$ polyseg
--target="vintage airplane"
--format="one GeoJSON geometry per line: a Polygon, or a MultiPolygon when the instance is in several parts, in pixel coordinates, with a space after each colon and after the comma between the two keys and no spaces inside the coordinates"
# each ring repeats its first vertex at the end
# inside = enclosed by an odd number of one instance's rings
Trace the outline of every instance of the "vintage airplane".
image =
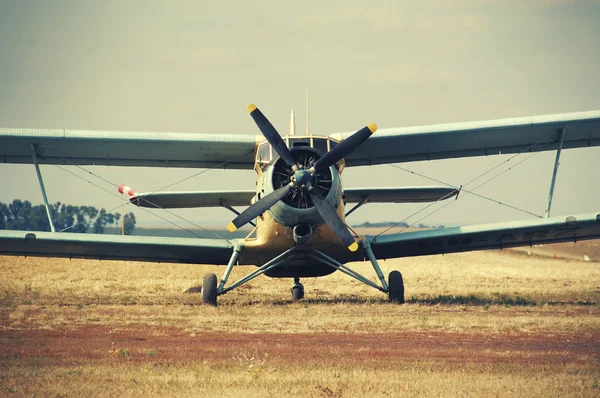
{"type": "Polygon", "coordinates": [[[218,297],[263,274],[270,277],[293,278],[292,299],[302,299],[305,293],[299,278],[325,276],[337,270],[387,294],[392,301],[404,303],[404,285],[401,273],[393,270],[386,280],[378,264],[378,259],[438,254],[600,238],[600,214],[549,218],[553,190],[561,149],[600,145],[600,111],[380,130],[373,123],[354,133],[340,133],[327,136],[296,135],[292,116],[290,135],[282,137],[256,106],[249,105],[248,110],[263,136],[239,135],[18,129],[0,129],[0,162],[35,164],[51,227],[52,221],[38,164],[254,169],[258,173],[257,191],[156,192],[132,195],[131,200],[135,205],[154,208],[226,207],[238,215],[227,227],[231,232],[249,223],[255,225],[254,233],[243,239],[205,239],[60,233],[50,232],[0,231],[0,255],[16,255],[226,265],[221,281],[212,273],[205,275],[202,286],[202,302],[215,305],[218,297]],[[460,190],[455,187],[408,187],[343,189],[340,176],[344,168],[389,163],[557,150],[549,197],[547,217],[523,221],[416,231],[361,238],[346,227],[345,216],[366,203],[434,202],[457,196],[460,190]],[[372,263],[380,284],[375,283],[344,264],[367,259],[372,263]],[[235,265],[255,265],[257,269],[233,284],[225,286],[235,265]],[[241,214],[232,208],[250,204],[241,214]],[[346,203],[357,203],[347,212],[346,203]]]}

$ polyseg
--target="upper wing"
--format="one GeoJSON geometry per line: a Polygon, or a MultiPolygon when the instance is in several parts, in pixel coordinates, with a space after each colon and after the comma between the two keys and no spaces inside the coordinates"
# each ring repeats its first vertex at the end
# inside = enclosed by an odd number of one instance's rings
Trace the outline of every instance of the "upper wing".
{"type": "Polygon", "coordinates": [[[233,244],[226,240],[210,239],[154,237],[64,233],[15,231],[0,231],[0,255],[11,255],[74,258],[109,260],[124,260],[158,262],[202,264],[213,264],[222,265],[227,264],[232,252],[233,244]]]}
{"type": "Polygon", "coordinates": [[[586,240],[600,238],[600,214],[589,214],[580,216],[556,217],[533,220],[448,228],[384,235],[371,240],[371,247],[376,257],[382,259],[471,251],[489,249],[498,249],[528,245],[586,240]]]}
{"type": "Polygon", "coordinates": [[[366,199],[368,203],[404,203],[427,202],[447,199],[456,195],[458,191],[452,188],[442,187],[406,187],[404,188],[366,188],[344,189],[344,196],[347,202],[360,202],[366,199]]]}
{"type": "Polygon", "coordinates": [[[239,190],[237,191],[214,191],[192,192],[169,192],[141,193],[130,198],[130,201],[137,206],[153,208],[182,208],[205,207],[234,206],[247,206],[256,193],[254,190],[239,190]]]}
{"type": "Polygon", "coordinates": [[[35,149],[40,164],[106,165],[152,167],[211,167],[241,169],[252,169],[254,163],[255,135],[197,134],[157,132],[95,131],[37,129],[1,128],[0,133],[0,162],[32,164],[31,144],[35,149]]]}
{"type": "MultiPolygon", "coordinates": [[[[503,153],[518,153],[522,151],[535,152],[557,149],[561,129],[567,129],[562,148],[573,148],[600,145],[600,111],[583,112],[472,122],[385,129],[379,130],[364,143],[345,158],[346,166],[354,166],[462,157],[481,156],[503,153]]],[[[344,140],[354,133],[353,132],[332,134],[333,138],[344,140]]]]}

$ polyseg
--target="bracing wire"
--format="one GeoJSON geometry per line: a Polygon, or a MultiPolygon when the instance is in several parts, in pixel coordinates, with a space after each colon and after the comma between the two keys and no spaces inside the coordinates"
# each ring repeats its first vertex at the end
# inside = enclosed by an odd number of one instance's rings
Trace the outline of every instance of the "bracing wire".
{"type": "MultiPolygon", "coordinates": [[[[477,189],[505,173],[523,162],[540,153],[540,152],[533,153],[524,159],[512,166],[497,174],[470,190],[463,189],[465,186],[470,184],[501,166],[509,162],[518,156],[529,151],[551,136],[551,133],[537,142],[531,145],[520,152],[501,162],[495,166],[469,181],[460,187],[456,187],[452,185],[424,175],[390,163],[389,165],[396,168],[428,179],[445,185],[457,189],[466,194],[461,197],[457,197],[457,200],[469,194],[471,194],[496,203],[507,207],[539,218],[543,218],[542,216],[520,208],[504,203],[474,192],[477,189]]],[[[403,223],[407,220],[443,200],[449,197],[449,194],[443,197],[406,217],[402,220],[389,227],[376,235],[374,240],[381,235],[403,223]]],[[[404,228],[400,232],[412,227],[416,224],[450,205],[456,201],[452,201],[429,213],[423,217],[404,228]]],[[[551,145],[552,143],[546,144],[551,145]]]]}
{"type": "MultiPolygon", "coordinates": [[[[224,162],[218,164],[177,181],[166,186],[158,190],[151,192],[156,193],[190,179],[222,166],[240,157],[245,156],[253,151],[248,151],[248,152],[238,155],[224,162]]],[[[161,209],[175,217],[180,219],[198,228],[215,236],[219,239],[229,242],[229,240],[210,230],[208,230],[187,219],[186,219],[167,209],[165,209],[147,199],[141,198],[146,202],[158,209],[161,209]]],[[[93,172],[71,162],[67,159],[61,157],[60,159],[69,164],[78,168],[88,174],[97,178],[114,187],[120,186],[93,172]]],[[[162,220],[167,222],[199,238],[202,238],[197,234],[147,209],[142,207],[142,210],[154,215],[162,220]]],[[[54,165],[61,169],[79,178],[84,180],[93,185],[114,196],[121,197],[115,193],[111,192],[97,184],[78,175],[58,165],[54,165]]],[[[85,222],[81,222],[62,230],[61,232],[72,228],[85,222]]],[[[111,211],[119,208],[121,206],[118,206],[110,210],[111,211]]],[[[127,205],[132,204],[128,200],[127,205]]]]}
{"type": "MultiPolygon", "coordinates": [[[[66,172],[91,184],[115,197],[119,197],[121,196],[89,180],[87,180],[83,177],[59,165],[54,165],[66,172]]],[[[196,237],[201,238],[201,236],[186,228],[179,225],[168,219],[157,214],[152,212],[146,208],[142,208],[142,210],[154,215],[159,218],[182,230],[191,234],[196,237]]],[[[63,229],[58,232],[64,232],[86,222],[84,221],[78,223],[63,229]]],[[[195,224],[190,221],[184,219],[176,214],[175,214],[165,209],[163,209],[173,215],[186,221],[195,226],[195,224]]],[[[197,226],[199,228],[215,235],[220,239],[227,240],[218,235],[211,231],[205,229],[199,226],[197,226]]],[[[121,205],[119,205],[107,211],[111,212],[121,207],[121,205]]],[[[125,204],[126,206],[131,204],[128,200],[125,204]]],[[[97,177],[93,172],[88,172],[92,175],[97,177]]]]}

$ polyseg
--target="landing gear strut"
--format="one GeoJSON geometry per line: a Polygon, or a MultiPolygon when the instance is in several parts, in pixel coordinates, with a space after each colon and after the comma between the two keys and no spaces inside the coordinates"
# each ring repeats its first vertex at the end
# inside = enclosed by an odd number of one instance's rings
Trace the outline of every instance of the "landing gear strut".
{"type": "MultiPolygon", "coordinates": [[[[390,272],[387,282],[370,245],[370,241],[363,239],[362,243],[366,256],[371,262],[379,280],[380,285],[365,277],[356,271],[320,251],[309,246],[294,246],[285,251],[228,287],[225,286],[233,268],[243,247],[243,242],[236,243],[221,282],[217,285],[217,278],[215,274],[209,273],[204,278],[202,289],[202,303],[217,306],[217,297],[224,294],[261,275],[289,260],[296,257],[298,248],[302,247],[304,251],[309,257],[333,268],[369,286],[387,294],[392,303],[405,303],[403,278],[400,272],[396,271],[390,272]]],[[[300,282],[300,277],[294,277],[294,284],[291,290],[293,302],[304,298],[304,287],[300,282]]]]}
{"type": "Polygon", "coordinates": [[[291,289],[292,296],[292,300],[295,301],[300,300],[304,298],[304,286],[300,283],[299,278],[300,277],[294,277],[294,285],[291,289]]]}

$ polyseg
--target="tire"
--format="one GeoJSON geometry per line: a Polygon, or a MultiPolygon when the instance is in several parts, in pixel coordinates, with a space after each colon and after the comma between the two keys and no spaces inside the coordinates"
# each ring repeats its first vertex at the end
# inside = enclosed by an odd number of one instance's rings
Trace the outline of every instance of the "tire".
{"type": "Polygon", "coordinates": [[[292,299],[293,301],[297,301],[303,299],[304,297],[304,288],[301,286],[295,286],[293,287],[292,288],[292,299]]]}
{"type": "Polygon", "coordinates": [[[402,304],[405,303],[404,294],[404,286],[402,274],[398,271],[391,271],[388,278],[389,294],[389,300],[394,303],[402,304]]]}
{"type": "Polygon", "coordinates": [[[204,276],[201,293],[202,295],[202,302],[209,305],[216,306],[217,304],[217,278],[215,274],[209,273],[204,276]]]}

